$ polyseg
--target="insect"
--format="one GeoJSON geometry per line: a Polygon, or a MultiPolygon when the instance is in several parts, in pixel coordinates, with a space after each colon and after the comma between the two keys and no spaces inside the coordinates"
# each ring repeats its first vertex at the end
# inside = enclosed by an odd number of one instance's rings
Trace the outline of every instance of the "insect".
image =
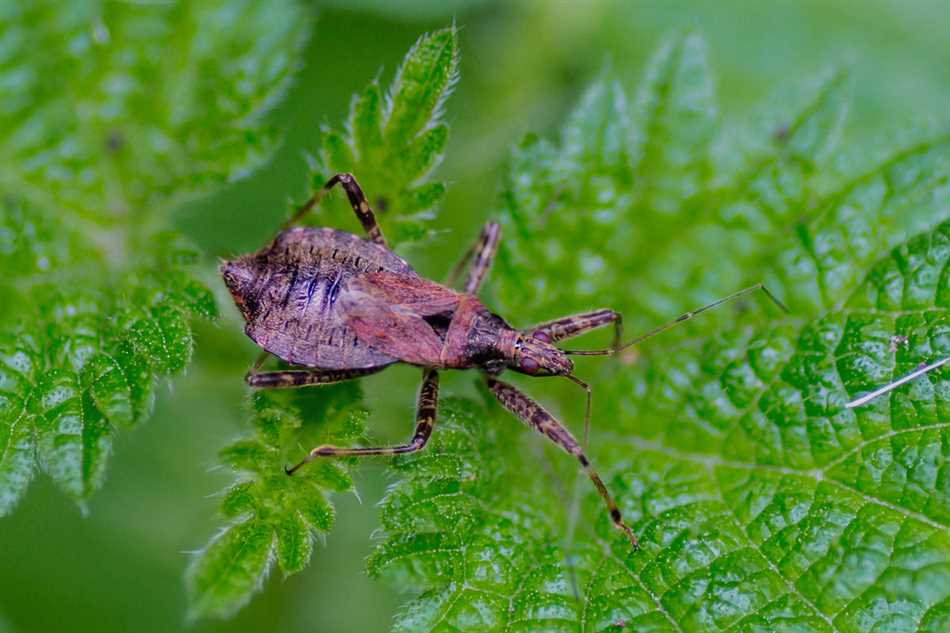
{"type": "Polygon", "coordinates": [[[301,462],[286,471],[291,475],[309,461],[322,457],[408,454],[425,447],[436,420],[440,371],[451,369],[481,369],[490,391],[507,410],[577,459],[607,506],[612,523],[626,535],[634,549],[638,549],[637,539],[578,441],[550,412],[498,376],[507,369],[532,376],[562,376],[586,390],[585,438],[591,414],[591,387],[574,375],[571,355],[612,355],[725,302],[760,289],[784,310],[782,304],[760,283],[681,316],[626,343],[621,343],[622,317],[612,309],[600,309],[516,330],[476,298],[499,243],[500,227],[495,221],[486,224],[477,240],[452,271],[446,286],[423,278],[389,248],[363,192],[351,174],[336,174],[294,214],[270,244],[254,253],[221,263],[221,274],[246,323],[245,332],[264,351],[245,378],[253,388],[286,388],[335,383],[374,374],[398,362],[422,367],[422,385],[418,396],[415,433],[407,443],[396,446],[347,448],[324,445],[313,448],[301,462]],[[366,235],[365,239],[339,230],[295,226],[335,185],[341,185],[366,235]],[[612,347],[600,350],[563,350],[554,345],[558,342],[610,324],[615,328],[612,347]],[[274,355],[297,369],[259,371],[268,355],[274,355]],[[460,292],[449,287],[468,264],[468,270],[460,292]]]}

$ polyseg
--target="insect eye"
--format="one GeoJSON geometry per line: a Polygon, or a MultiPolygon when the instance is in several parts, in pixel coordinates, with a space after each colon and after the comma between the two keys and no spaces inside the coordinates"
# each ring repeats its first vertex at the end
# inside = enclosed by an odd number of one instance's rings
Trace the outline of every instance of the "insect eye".
{"type": "Polygon", "coordinates": [[[542,342],[546,343],[550,343],[550,337],[544,332],[538,331],[533,334],[533,338],[542,342]]]}
{"type": "Polygon", "coordinates": [[[532,358],[528,357],[521,358],[520,368],[527,373],[535,373],[539,368],[539,363],[532,358]]]}

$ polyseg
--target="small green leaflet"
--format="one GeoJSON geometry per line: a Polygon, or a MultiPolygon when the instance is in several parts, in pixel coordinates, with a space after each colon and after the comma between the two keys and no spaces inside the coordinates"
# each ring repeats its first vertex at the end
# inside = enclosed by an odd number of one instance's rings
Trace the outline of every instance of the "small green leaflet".
{"type": "MultiPolygon", "coordinates": [[[[417,240],[427,235],[434,216],[433,210],[444,194],[445,183],[428,181],[428,176],[441,161],[448,134],[448,127],[442,120],[443,106],[458,77],[458,37],[455,28],[451,27],[421,37],[408,52],[385,95],[376,79],[361,93],[353,97],[344,131],[324,127],[319,153],[312,160],[312,187],[319,188],[333,173],[352,172],[357,176],[386,231],[387,239],[393,244],[417,240]]],[[[344,205],[338,205],[334,219],[341,226],[352,225],[352,211],[344,205]]],[[[327,220],[321,213],[321,224],[327,220]]]]}
{"type": "Polygon", "coordinates": [[[328,532],[333,523],[334,511],[327,495],[352,490],[353,484],[344,462],[326,460],[312,463],[291,478],[283,471],[288,460],[296,461],[312,447],[323,444],[348,445],[363,438],[363,428],[366,412],[355,405],[362,398],[356,382],[301,392],[295,399],[286,393],[258,392],[252,399],[254,436],[236,441],[221,451],[219,459],[240,474],[240,479],[225,492],[221,504],[221,512],[230,522],[193,560],[186,577],[191,617],[227,616],[243,605],[260,586],[275,561],[286,576],[304,569],[311,557],[314,535],[328,532]]]}
{"type": "Polygon", "coordinates": [[[12,510],[39,466],[68,494],[80,502],[102,485],[115,429],[132,427],[151,414],[156,377],[179,374],[190,361],[193,344],[190,317],[214,318],[218,313],[211,292],[190,273],[199,254],[174,234],[154,235],[149,248],[120,272],[110,273],[101,256],[83,243],[81,235],[66,230],[52,218],[13,201],[0,208],[0,261],[18,274],[6,280],[4,293],[17,308],[0,333],[0,516],[12,510]],[[102,275],[113,276],[113,284],[87,281],[102,275]]]}

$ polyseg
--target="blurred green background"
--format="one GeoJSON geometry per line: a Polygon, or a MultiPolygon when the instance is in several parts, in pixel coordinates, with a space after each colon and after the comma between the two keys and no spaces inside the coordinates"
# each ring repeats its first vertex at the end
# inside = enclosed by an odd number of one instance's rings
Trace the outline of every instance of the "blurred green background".
{"type": "MultiPolygon", "coordinates": [[[[302,199],[306,187],[303,153],[317,146],[320,123],[342,121],[351,95],[382,69],[385,81],[417,35],[455,20],[461,28],[462,56],[461,81],[446,107],[452,135],[441,175],[450,182],[435,242],[408,255],[421,273],[439,276],[491,213],[499,174],[509,145],[528,130],[551,135],[586,84],[608,63],[632,92],[653,49],[672,31],[696,29],[706,37],[724,119],[742,121],[770,95],[804,83],[832,65],[851,67],[855,94],[845,141],[867,140],[946,111],[950,98],[950,11],[945,2],[823,1],[739,2],[633,1],[543,2],[333,0],[313,7],[317,18],[301,72],[272,119],[286,130],[286,140],[272,161],[254,174],[211,197],[189,203],[176,211],[176,224],[208,253],[207,279],[219,289],[212,259],[255,248],[268,238],[284,214],[288,198],[302,199]]],[[[390,586],[367,579],[361,567],[377,524],[375,505],[387,483],[380,465],[365,466],[357,477],[361,500],[351,496],[338,499],[338,520],[324,547],[319,545],[310,568],[286,581],[276,576],[232,621],[186,625],[182,573],[190,551],[205,543],[217,524],[215,495],[232,479],[229,472],[211,470],[216,451],[244,429],[242,374],[255,353],[222,294],[228,315],[216,325],[199,324],[196,359],[186,376],[163,388],[155,416],[145,427],[119,437],[106,486],[90,501],[87,516],[43,479],[33,485],[17,511],[0,522],[0,632],[11,631],[384,631],[401,599],[390,586]]],[[[416,371],[396,369],[363,381],[374,434],[383,439],[402,438],[411,427],[416,371]]],[[[443,393],[470,390],[470,378],[461,374],[445,380],[443,393]]]]}

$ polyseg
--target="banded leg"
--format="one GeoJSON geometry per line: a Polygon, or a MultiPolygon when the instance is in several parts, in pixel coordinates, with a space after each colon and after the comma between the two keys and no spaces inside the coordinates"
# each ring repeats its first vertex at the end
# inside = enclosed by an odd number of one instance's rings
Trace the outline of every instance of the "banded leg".
{"type": "Polygon", "coordinates": [[[319,457],[348,456],[364,456],[393,455],[414,452],[423,448],[429,439],[435,422],[438,402],[438,386],[439,380],[437,371],[433,369],[425,369],[423,375],[423,380],[418,399],[415,432],[412,438],[408,443],[396,446],[386,447],[365,447],[343,448],[326,445],[322,445],[312,449],[304,459],[293,467],[286,470],[287,474],[291,475],[308,462],[319,457]]]}
{"type": "Polygon", "coordinates": [[[360,223],[371,241],[383,246],[387,246],[385,239],[373,213],[359,185],[353,175],[348,173],[339,173],[330,178],[320,190],[298,209],[295,214],[281,227],[285,229],[297,224],[304,215],[313,209],[335,185],[340,184],[344,190],[353,209],[360,223]]]}
{"type": "Polygon", "coordinates": [[[610,309],[600,309],[593,311],[549,321],[526,329],[526,333],[545,342],[553,343],[580,335],[590,331],[613,323],[615,330],[612,348],[620,347],[622,334],[622,315],[610,309]]]}
{"type": "Polygon", "coordinates": [[[338,369],[281,370],[262,372],[257,371],[258,363],[246,374],[245,380],[251,388],[292,388],[337,383],[355,379],[381,371],[389,365],[359,369],[338,369]]]}
{"type": "Polygon", "coordinates": [[[452,286],[464,267],[474,256],[474,261],[468,273],[463,289],[465,293],[474,294],[478,291],[492,263],[500,238],[500,226],[497,222],[491,221],[484,226],[478,239],[466,252],[447,277],[446,285],[452,286]]]}
{"type": "MultiPolygon", "coordinates": [[[[788,313],[787,307],[760,282],[752,286],[743,289],[694,310],[682,314],[675,319],[659,326],[625,343],[620,343],[620,317],[616,316],[617,330],[614,344],[609,348],[601,350],[563,350],[565,354],[578,355],[614,355],[630,347],[640,343],[677,325],[693,318],[704,312],[757,291],[761,291],[779,308],[784,312],[788,313]]],[[[592,316],[602,312],[612,312],[605,310],[551,322],[528,330],[532,332],[546,325],[558,324],[562,321],[570,321],[574,319],[582,319],[572,326],[562,326],[563,331],[569,331],[563,338],[573,337],[610,322],[592,316]],[[589,322],[585,323],[583,317],[591,317],[589,322]]]]}
{"type": "Polygon", "coordinates": [[[488,387],[503,406],[525,423],[550,439],[568,453],[576,457],[607,506],[614,525],[626,535],[635,551],[639,547],[636,537],[631,528],[624,523],[619,509],[613,500],[605,485],[584,454],[580,445],[565,427],[537,403],[511,385],[488,377],[488,387]]]}
{"type": "MultiPolygon", "coordinates": [[[[544,342],[553,343],[582,334],[610,324],[614,325],[614,335],[612,348],[616,348],[621,344],[622,330],[622,315],[610,309],[600,309],[589,312],[561,318],[526,328],[525,333],[544,342]]],[[[589,435],[592,407],[592,393],[590,385],[568,374],[567,378],[585,390],[586,400],[584,427],[584,448],[589,447],[589,435]]]]}

